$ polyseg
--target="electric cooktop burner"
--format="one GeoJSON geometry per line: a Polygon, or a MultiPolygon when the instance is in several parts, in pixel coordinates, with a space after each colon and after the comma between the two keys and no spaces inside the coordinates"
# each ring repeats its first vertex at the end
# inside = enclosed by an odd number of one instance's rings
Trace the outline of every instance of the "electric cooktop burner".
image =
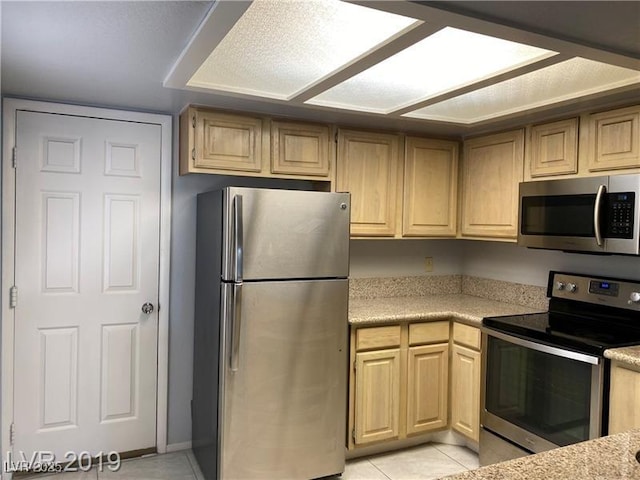
{"type": "Polygon", "coordinates": [[[606,349],[635,345],[640,345],[640,281],[623,280],[551,271],[549,275],[548,297],[550,298],[549,311],[544,313],[483,318],[483,327],[540,343],[580,352],[602,356],[606,349]]]}

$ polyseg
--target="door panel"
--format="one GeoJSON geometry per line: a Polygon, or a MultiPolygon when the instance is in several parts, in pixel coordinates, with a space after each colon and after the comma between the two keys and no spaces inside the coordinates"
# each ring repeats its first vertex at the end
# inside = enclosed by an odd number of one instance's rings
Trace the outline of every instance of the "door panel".
{"type": "Polygon", "coordinates": [[[241,211],[243,240],[242,261],[244,280],[263,279],[287,279],[344,277],[348,276],[349,234],[349,194],[261,189],[229,188],[225,200],[225,221],[227,234],[223,240],[224,251],[228,253],[223,260],[223,280],[236,280],[233,273],[234,232],[235,228],[234,217],[234,197],[241,197],[242,205],[241,211]]]}
{"type": "Polygon", "coordinates": [[[18,164],[16,171],[16,281],[20,296],[15,312],[15,451],[51,450],[61,459],[66,451],[127,451],[155,447],[156,439],[157,311],[145,316],[140,306],[147,301],[157,306],[158,290],[160,159],[161,127],[157,125],[65,115],[18,111],[16,133],[18,164]]]}
{"type": "Polygon", "coordinates": [[[411,434],[447,427],[448,401],[448,344],[436,344],[414,347],[410,347],[408,351],[407,433],[411,434]]]}
{"type": "MultiPolygon", "coordinates": [[[[301,281],[246,283],[241,287],[242,306],[239,333],[238,371],[230,371],[229,355],[223,352],[224,378],[222,432],[222,479],[301,478],[319,477],[341,472],[344,466],[344,449],[346,412],[347,320],[348,280],[327,280],[323,281],[301,281]]],[[[229,348],[233,341],[230,336],[231,325],[227,323],[223,335],[229,348]]],[[[234,288],[226,284],[223,289],[234,288]]]]}
{"type": "Polygon", "coordinates": [[[399,437],[400,385],[400,349],[390,349],[368,352],[361,352],[356,354],[356,387],[355,428],[355,444],[362,444],[399,437]]]}

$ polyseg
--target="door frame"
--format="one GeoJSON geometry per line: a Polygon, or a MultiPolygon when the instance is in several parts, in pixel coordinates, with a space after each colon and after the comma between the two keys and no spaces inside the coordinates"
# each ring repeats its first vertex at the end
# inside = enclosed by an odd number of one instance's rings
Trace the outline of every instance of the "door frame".
{"type": "MultiPolygon", "coordinates": [[[[74,115],[106,119],[155,124],[161,126],[160,230],[158,330],[156,437],[156,446],[158,453],[165,453],[167,445],[168,400],[169,295],[172,162],[172,115],[156,114],[35,101],[15,98],[2,98],[2,207],[1,240],[2,248],[1,309],[2,319],[0,329],[0,387],[1,391],[0,406],[0,449],[2,461],[6,452],[13,451],[10,440],[10,428],[14,418],[14,336],[15,310],[10,307],[10,290],[15,278],[15,170],[13,166],[13,151],[16,141],[16,129],[17,111],[23,110],[35,112],[74,115]]],[[[9,473],[6,478],[13,478],[9,473]]]]}

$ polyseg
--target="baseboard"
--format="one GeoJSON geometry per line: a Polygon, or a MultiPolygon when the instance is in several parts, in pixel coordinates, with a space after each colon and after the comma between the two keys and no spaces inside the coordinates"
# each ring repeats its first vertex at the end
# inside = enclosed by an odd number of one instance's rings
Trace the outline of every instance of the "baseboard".
{"type": "Polygon", "coordinates": [[[186,450],[190,450],[192,447],[192,443],[191,441],[187,441],[185,442],[170,444],[166,445],[166,453],[168,453],[186,450]]]}

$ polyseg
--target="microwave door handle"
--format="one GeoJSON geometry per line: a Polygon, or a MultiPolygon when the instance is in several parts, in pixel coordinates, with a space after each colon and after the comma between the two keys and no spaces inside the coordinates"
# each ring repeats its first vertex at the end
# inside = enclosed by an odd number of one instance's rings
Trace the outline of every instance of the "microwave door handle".
{"type": "Polygon", "coordinates": [[[594,216],[593,220],[594,222],[594,229],[596,242],[599,247],[603,247],[603,241],[601,229],[601,214],[602,204],[606,190],[606,185],[599,185],[597,192],[595,201],[594,216]]]}

